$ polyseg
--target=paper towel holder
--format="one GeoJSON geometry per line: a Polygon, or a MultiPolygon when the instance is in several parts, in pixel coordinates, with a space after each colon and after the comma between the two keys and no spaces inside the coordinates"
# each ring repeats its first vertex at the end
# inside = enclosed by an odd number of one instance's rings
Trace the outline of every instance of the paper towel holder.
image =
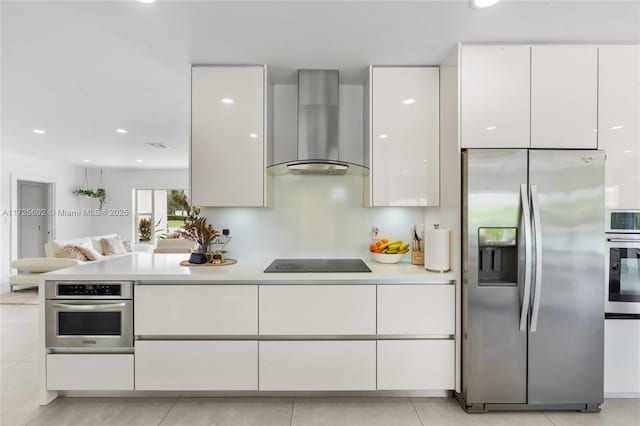
{"type": "Polygon", "coordinates": [[[433,224],[433,231],[441,231],[446,232],[447,237],[446,238],[445,247],[442,247],[444,253],[444,258],[440,258],[436,260],[430,259],[430,253],[434,253],[434,247],[431,246],[432,243],[430,237],[429,239],[426,232],[425,235],[425,269],[429,271],[442,273],[450,270],[450,260],[449,256],[450,244],[450,231],[447,229],[440,230],[440,224],[433,224]]]}

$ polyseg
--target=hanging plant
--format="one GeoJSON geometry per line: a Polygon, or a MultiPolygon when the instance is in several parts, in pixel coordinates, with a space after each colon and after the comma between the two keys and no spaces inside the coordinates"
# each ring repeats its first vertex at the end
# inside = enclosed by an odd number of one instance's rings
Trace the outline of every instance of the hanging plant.
{"type": "Polygon", "coordinates": [[[99,209],[102,210],[106,201],[106,192],[103,181],[102,170],[100,170],[100,187],[95,190],[89,189],[88,178],[88,173],[85,168],[84,181],[83,188],[74,190],[73,194],[80,196],[84,196],[95,199],[99,200],[99,209]]]}
{"type": "Polygon", "coordinates": [[[106,201],[106,192],[104,188],[99,188],[94,191],[90,189],[78,189],[73,191],[73,194],[81,196],[84,196],[100,200],[99,201],[99,209],[102,209],[106,201]]]}

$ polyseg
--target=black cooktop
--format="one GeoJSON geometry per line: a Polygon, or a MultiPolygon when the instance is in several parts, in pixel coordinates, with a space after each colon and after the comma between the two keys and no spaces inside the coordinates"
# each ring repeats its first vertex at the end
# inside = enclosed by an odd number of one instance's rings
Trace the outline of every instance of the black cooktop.
{"type": "Polygon", "coordinates": [[[325,273],[371,272],[367,265],[360,259],[276,259],[263,271],[266,273],[325,273]]]}

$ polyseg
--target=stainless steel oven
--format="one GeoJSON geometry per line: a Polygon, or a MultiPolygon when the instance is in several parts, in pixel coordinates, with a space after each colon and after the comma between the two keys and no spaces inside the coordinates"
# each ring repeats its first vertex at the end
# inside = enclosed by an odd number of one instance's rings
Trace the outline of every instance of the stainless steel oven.
{"type": "Polygon", "coordinates": [[[92,349],[133,350],[133,282],[95,281],[70,281],[68,282],[47,282],[45,287],[46,345],[50,350],[67,351],[92,349]]]}
{"type": "Polygon", "coordinates": [[[610,212],[606,238],[607,247],[606,264],[606,299],[605,313],[610,314],[640,314],[640,210],[619,210],[610,212]]]}

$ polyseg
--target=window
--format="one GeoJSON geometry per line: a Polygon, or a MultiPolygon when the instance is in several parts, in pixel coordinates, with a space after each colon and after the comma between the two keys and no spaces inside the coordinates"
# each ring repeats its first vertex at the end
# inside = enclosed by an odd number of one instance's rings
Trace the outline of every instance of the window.
{"type": "Polygon", "coordinates": [[[182,227],[189,210],[188,191],[183,189],[136,189],[134,197],[135,209],[134,224],[136,239],[137,242],[153,244],[159,239],[175,236],[176,231],[182,227]]]}

